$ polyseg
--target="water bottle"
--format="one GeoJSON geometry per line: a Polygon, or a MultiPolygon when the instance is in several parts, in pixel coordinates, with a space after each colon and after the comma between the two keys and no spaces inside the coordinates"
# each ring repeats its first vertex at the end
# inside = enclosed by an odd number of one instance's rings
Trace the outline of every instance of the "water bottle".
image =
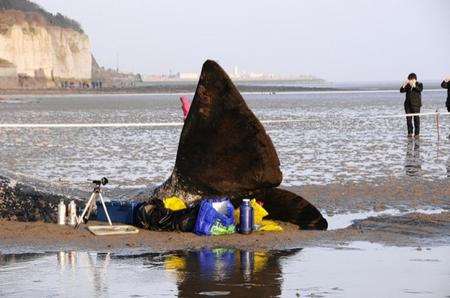
{"type": "Polygon", "coordinates": [[[61,225],[65,225],[66,221],[66,206],[63,200],[62,202],[62,199],[58,205],[57,210],[58,224],[61,225]]]}
{"type": "Polygon", "coordinates": [[[240,222],[239,229],[240,233],[245,234],[249,234],[252,232],[254,223],[254,218],[253,209],[250,204],[250,200],[248,199],[244,199],[240,207],[240,222]]]}
{"type": "Polygon", "coordinates": [[[72,200],[68,205],[67,211],[68,215],[68,225],[72,226],[73,228],[76,224],[76,206],[75,201],[72,200]]]}

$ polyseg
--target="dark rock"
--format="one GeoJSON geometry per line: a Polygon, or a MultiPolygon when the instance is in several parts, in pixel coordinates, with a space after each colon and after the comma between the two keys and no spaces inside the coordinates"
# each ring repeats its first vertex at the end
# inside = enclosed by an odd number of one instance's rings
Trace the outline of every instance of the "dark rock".
{"type": "Polygon", "coordinates": [[[18,182],[10,178],[0,176],[0,219],[24,221],[37,221],[42,220],[48,222],[56,222],[57,218],[57,205],[62,199],[66,204],[70,201],[69,197],[38,188],[22,182],[18,182]]]}

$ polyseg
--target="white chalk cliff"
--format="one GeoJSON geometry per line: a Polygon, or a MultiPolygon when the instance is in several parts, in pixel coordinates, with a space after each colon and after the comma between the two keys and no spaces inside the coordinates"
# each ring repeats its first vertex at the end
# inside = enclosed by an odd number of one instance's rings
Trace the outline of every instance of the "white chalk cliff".
{"type": "Polygon", "coordinates": [[[40,18],[31,17],[22,12],[15,10],[5,10],[0,12],[0,58],[8,61],[12,63],[16,66],[18,74],[26,74],[31,77],[38,76],[44,76],[48,79],[60,80],[64,79],[87,80],[91,78],[92,59],[91,56],[91,45],[87,35],[74,29],[55,26],[47,23],[40,18]]]}

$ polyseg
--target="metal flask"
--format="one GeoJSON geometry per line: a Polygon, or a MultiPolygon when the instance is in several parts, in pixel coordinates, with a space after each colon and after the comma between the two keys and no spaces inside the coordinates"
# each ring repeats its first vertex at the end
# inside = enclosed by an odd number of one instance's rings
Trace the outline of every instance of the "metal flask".
{"type": "Polygon", "coordinates": [[[59,205],[58,203],[57,214],[58,224],[61,225],[65,225],[66,221],[66,206],[64,202],[65,201],[60,201],[59,205]]]}
{"type": "Polygon", "coordinates": [[[246,199],[244,199],[240,207],[240,219],[239,232],[242,234],[249,234],[251,233],[253,229],[254,219],[253,209],[250,204],[250,200],[246,199]]]}
{"type": "Polygon", "coordinates": [[[68,225],[72,226],[72,227],[76,225],[76,206],[75,201],[72,200],[68,205],[68,211],[67,209],[68,217],[68,225]]]}

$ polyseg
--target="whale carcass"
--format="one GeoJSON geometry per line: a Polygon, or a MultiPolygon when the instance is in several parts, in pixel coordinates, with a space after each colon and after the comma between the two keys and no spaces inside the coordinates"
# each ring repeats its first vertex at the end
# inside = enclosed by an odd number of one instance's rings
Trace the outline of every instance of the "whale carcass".
{"type": "MultiPolygon", "coordinates": [[[[283,182],[279,159],[273,144],[263,126],[247,105],[239,92],[226,73],[216,62],[209,60],[204,63],[193,100],[181,133],[174,169],[167,181],[144,196],[145,201],[162,200],[167,197],[176,196],[184,199],[190,207],[206,196],[228,196],[236,206],[243,198],[256,198],[263,203],[271,218],[296,224],[302,229],[316,229],[323,230],[327,228],[327,222],[313,205],[298,195],[277,187],[283,182]]],[[[52,221],[56,220],[56,206],[60,199],[68,200],[67,196],[59,195],[41,188],[30,187],[26,184],[13,182],[9,179],[0,176],[0,218],[28,221],[39,220],[52,221]]]]}
{"type": "Polygon", "coordinates": [[[261,123],[249,108],[241,95],[224,70],[214,61],[209,60],[204,63],[194,97],[180,137],[174,170],[168,180],[154,191],[152,197],[159,199],[172,196],[179,196],[191,204],[205,197],[217,195],[230,197],[236,206],[242,198],[256,198],[262,202],[272,218],[290,222],[298,225],[303,229],[327,229],[327,222],[313,205],[301,197],[289,191],[277,188],[283,182],[279,159],[272,142],[261,123]]]}

